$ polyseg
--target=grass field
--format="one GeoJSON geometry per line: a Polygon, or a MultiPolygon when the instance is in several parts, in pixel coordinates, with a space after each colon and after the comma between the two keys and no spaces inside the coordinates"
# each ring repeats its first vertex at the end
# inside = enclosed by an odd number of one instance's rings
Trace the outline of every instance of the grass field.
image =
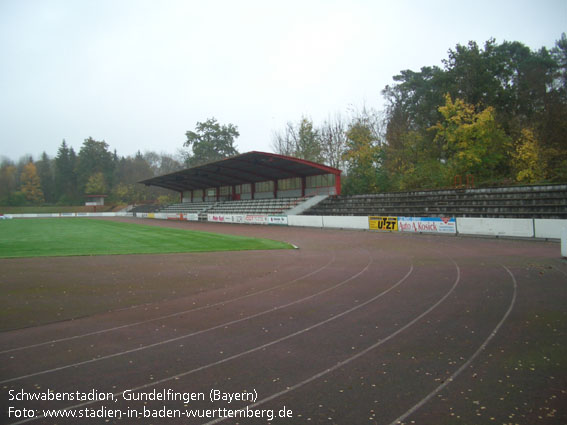
{"type": "Polygon", "coordinates": [[[75,256],[129,254],[150,254],[196,252],[254,250],[290,249],[292,245],[282,242],[263,239],[151,226],[140,224],[124,223],[84,218],[50,218],[45,219],[0,220],[0,258],[42,257],[49,256],[75,256]]]}

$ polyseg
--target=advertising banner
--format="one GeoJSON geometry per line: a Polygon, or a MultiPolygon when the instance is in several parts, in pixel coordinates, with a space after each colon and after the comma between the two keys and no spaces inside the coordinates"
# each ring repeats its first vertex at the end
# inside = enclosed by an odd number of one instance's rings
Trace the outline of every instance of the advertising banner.
{"type": "Polygon", "coordinates": [[[268,224],[273,225],[288,225],[288,221],[287,216],[269,216],[268,219],[268,224]]]}
{"type": "Polygon", "coordinates": [[[369,229],[372,230],[398,231],[398,217],[387,217],[371,216],[368,217],[369,225],[369,229]]]}
{"type": "Polygon", "coordinates": [[[398,230],[404,232],[411,232],[420,233],[424,232],[431,233],[456,234],[456,222],[455,218],[445,217],[398,217],[398,230]]]}
{"type": "Polygon", "coordinates": [[[197,213],[188,213],[184,214],[185,221],[197,221],[199,220],[198,215],[197,213]]]}
{"type": "Polygon", "coordinates": [[[245,222],[249,224],[268,224],[268,216],[264,215],[246,215],[244,218],[245,222]]]}

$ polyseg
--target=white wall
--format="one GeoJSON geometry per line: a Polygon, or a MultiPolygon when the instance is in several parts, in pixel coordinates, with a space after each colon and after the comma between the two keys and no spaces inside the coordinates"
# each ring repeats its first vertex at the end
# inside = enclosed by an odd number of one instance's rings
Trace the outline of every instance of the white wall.
{"type": "Polygon", "coordinates": [[[323,227],[328,228],[360,229],[369,229],[369,222],[367,216],[323,216],[322,219],[323,227]]]}
{"type": "Polygon", "coordinates": [[[548,238],[561,239],[561,232],[563,228],[567,228],[567,220],[555,219],[534,219],[535,233],[535,237],[540,238],[548,238]]]}
{"type": "Polygon", "coordinates": [[[478,218],[457,218],[457,232],[461,234],[483,235],[494,236],[523,237],[534,237],[534,230],[533,219],[526,219],[478,218]]]}
{"type": "Polygon", "coordinates": [[[308,216],[288,215],[288,223],[290,226],[311,227],[319,227],[319,228],[323,227],[322,216],[308,216]]]}

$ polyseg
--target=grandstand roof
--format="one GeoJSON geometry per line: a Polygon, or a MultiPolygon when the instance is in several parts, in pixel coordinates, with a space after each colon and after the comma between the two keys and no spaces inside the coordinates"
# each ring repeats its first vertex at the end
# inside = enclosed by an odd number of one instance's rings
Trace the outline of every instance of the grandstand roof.
{"type": "Polygon", "coordinates": [[[330,174],[341,175],[341,170],[302,159],[271,153],[253,151],[229,158],[141,181],[138,183],[157,186],[177,191],[183,191],[242,184],[296,177],[310,176],[324,174],[330,174]]]}

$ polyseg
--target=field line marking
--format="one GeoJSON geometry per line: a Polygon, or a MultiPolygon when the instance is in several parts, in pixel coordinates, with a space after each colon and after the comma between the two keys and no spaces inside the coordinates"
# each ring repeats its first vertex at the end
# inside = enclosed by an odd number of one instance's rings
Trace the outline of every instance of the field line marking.
{"type": "Polygon", "coordinates": [[[251,315],[237,319],[187,334],[165,340],[116,353],[66,365],[7,379],[0,381],[0,384],[3,384],[63,370],[73,367],[83,366],[84,365],[144,350],[174,342],[211,331],[229,326],[255,318],[277,311],[308,300],[340,287],[359,276],[368,270],[374,259],[369,255],[370,259],[366,266],[360,271],[349,278],[323,290],[300,299],[251,315]]]}
{"type": "Polygon", "coordinates": [[[501,265],[508,273],[511,276],[513,284],[513,294],[508,309],[500,321],[481,345],[470,358],[447,379],[440,385],[403,414],[390,423],[390,425],[397,425],[411,415],[428,402],[436,395],[453,381],[459,375],[467,368],[471,365],[471,364],[482,351],[484,351],[489,342],[492,340],[509,316],[515,304],[517,293],[517,283],[514,275],[507,267],[501,264],[501,265]]]}
{"type": "MultiPolygon", "coordinates": [[[[257,402],[244,407],[245,408],[253,409],[263,404],[289,392],[293,391],[326,375],[346,365],[359,358],[383,344],[393,338],[413,325],[440,305],[454,290],[460,281],[460,269],[456,263],[451,259],[456,267],[457,271],[457,276],[453,285],[445,295],[425,311],[416,317],[401,328],[372,345],[350,357],[302,381],[279,392],[273,394],[257,402]]],[[[229,418],[219,418],[208,422],[203,425],[212,425],[222,422],[229,418]]]]}
{"type": "MultiPolygon", "coordinates": [[[[265,344],[256,347],[203,366],[178,374],[152,382],[133,388],[129,388],[130,391],[137,391],[148,388],[173,380],[177,380],[182,377],[219,365],[254,352],[261,350],[293,337],[309,331],[339,318],[356,310],[361,308],[385,295],[403,283],[413,273],[414,267],[412,263],[408,272],[392,286],[366,301],[329,318],[303,329],[265,344]]],[[[90,402],[82,403],[58,410],[64,411],[78,408],[98,402],[92,401],[90,402]]],[[[15,425],[26,423],[43,417],[42,415],[32,418],[10,424],[15,425]]],[[[365,269],[349,279],[351,280],[366,271],[370,265],[370,263],[365,269]]],[[[123,391],[112,394],[115,397],[120,396],[123,391]]]]}
{"type": "MultiPolygon", "coordinates": [[[[78,335],[57,339],[35,344],[13,348],[8,350],[0,351],[0,355],[32,348],[43,346],[81,338],[105,333],[127,328],[182,315],[192,312],[199,311],[218,306],[223,305],[274,290],[291,284],[309,277],[325,269],[333,263],[336,259],[336,253],[333,251],[333,257],[328,263],[316,270],[287,282],[268,288],[234,298],[178,312],[154,318],[100,330],[78,335]]],[[[142,306],[148,306],[153,304],[143,304],[142,306]]],[[[135,308],[140,306],[135,306],[135,308]]]]}

